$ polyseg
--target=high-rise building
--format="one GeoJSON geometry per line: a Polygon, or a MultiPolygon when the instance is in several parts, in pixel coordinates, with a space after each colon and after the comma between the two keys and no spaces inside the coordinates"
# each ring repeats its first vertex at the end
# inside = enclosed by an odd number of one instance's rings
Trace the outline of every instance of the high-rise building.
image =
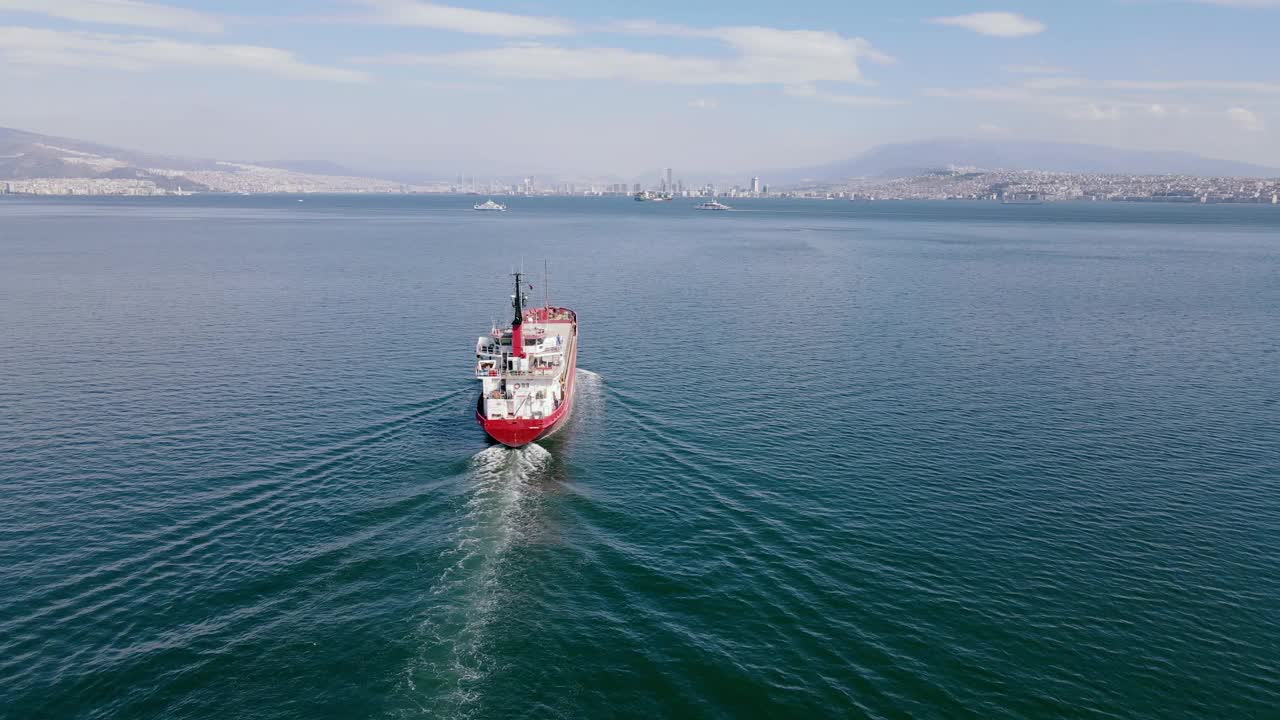
{"type": "Polygon", "coordinates": [[[761,185],[759,177],[753,177],[751,181],[751,193],[754,195],[760,195],[761,185]]]}
{"type": "Polygon", "coordinates": [[[667,168],[665,172],[665,181],[663,191],[670,192],[674,191],[673,178],[673,172],[672,168],[667,168]]]}

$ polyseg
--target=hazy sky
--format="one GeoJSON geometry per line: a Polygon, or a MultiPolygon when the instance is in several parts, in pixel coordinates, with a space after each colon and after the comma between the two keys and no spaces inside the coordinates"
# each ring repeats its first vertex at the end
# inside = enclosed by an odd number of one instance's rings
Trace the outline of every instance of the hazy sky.
{"type": "Polygon", "coordinates": [[[369,170],[419,171],[427,176],[533,173],[630,177],[661,167],[748,172],[839,160],[880,143],[945,136],[1063,139],[1133,148],[1176,149],[1280,167],[1280,0],[1091,0],[999,3],[818,1],[725,3],[498,0],[452,5],[406,0],[258,0],[143,2],[136,0],[0,0],[0,125],[167,153],[247,160],[325,158],[369,170]]]}

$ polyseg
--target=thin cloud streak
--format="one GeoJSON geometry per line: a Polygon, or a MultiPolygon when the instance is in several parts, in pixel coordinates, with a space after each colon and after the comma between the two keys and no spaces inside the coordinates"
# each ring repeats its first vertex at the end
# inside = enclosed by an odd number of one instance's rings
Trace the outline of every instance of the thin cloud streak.
{"type": "Polygon", "coordinates": [[[432,54],[399,53],[353,58],[356,62],[401,65],[435,66],[492,76],[544,80],[620,80],[640,83],[682,85],[761,85],[806,86],[821,82],[870,85],[861,68],[862,59],[882,65],[895,61],[862,38],[846,37],[833,32],[784,30],[754,26],[730,26],[704,29],[639,21],[612,26],[629,33],[715,39],[737,53],[731,56],[674,55],[612,47],[574,48],[533,43],[513,44],[505,47],[432,54]]]}
{"type": "Polygon", "coordinates": [[[1006,65],[1001,68],[1006,72],[1016,74],[1037,75],[1068,75],[1071,71],[1060,67],[1041,65],[1027,65],[1006,65]]]}
{"type": "Polygon", "coordinates": [[[1024,37],[1041,33],[1047,28],[1043,23],[1016,13],[1006,12],[981,12],[964,15],[932,18],[929,23],[959,27],[984,35],[1008,38],[1024,37]]]}
{"type": "Polygon", "coordinates": [[[788,30],[759,26],[724,26],[701,28],[643,20],[630,20],[607,25],[604,29],[641,36],[700,38],[717,39],[745,53],[769,55],[810,56],[834,62],[842,62],[864,58],[878,64],[890,64],[896,62],[895,58],[877,49],[868,41],[860,37],[846,37],[831,31],[788,30]]]}
{"type": "Polygon", "coordinates": [[[374,13],[363,20],[371,23],[397,26],[430,28],[470,34],[510,37],[533,37],[570,35],[576,32],[575,27],[569,23],[558,19],[492,11],[484,11],[413,0],[362,0],[362,4],[370,8],[374,13]]]}
{"type": "Polygon", "coordinates": [[[76,22],[204,33],[217,33],[224,29],[224,23],[215,16],[192,10],[133,0],[0,0],[0,11],[12,11],[43,15],[49,17],[76,22]]]}
{"type": "Polygon", "coordinates": [[[1248,132],[1259,132],[1265,129],[1265,125],[1261,117],[1255,113],[1243,107],[1232,107],[1227,111],[1227,115],[1235,126],[1248,132]]]}
{"type": "Polygon", "coordinates": [[[721,59],[692,56],[672,56],[614,48],[570,48],[550,46],[512,46],[502,48],[430,55],[396,54],[354,59],[359,62],[404,65],[436,66],[500,77],[545,80],[621,80],[640,83],[681,85],[749,85],[802,83],[817,80],[856,82],[861,78],[855,69],[832,67],[769,66],[739,59],[721,59]]]}
{"type": "Polygon", "coordinates": [[[1252,81],[1222,81],[1200,80],[1160,81],[1134,81],[1115,80],[1102,83],[1104,87],[1119,89],[1159,91],[1197,91],[1260,94],[1280,94],[1280,83],[1275,83],[1252,81]]]}
{"type": "Polygon", "coordinates": [[[788,96],[816,100],[838,105],[862,107],[881,107],[896,106],[906,104],[904,100],[873,96],[851,95],[823,91],[810,85],[784,86],[784,91],[788,96]]]}
{"type": "MultiPolygon", "coordinates": [[[[1280,87],[1270,83],[1246,81],[1138,81],[1112,80],[1096,82],[1079,81],[1059,87],[1087,88],[1098,91],[1128,90],[1131,95],[1118,97],[1102,95],[1059,94],[1054,92],[1058,87],[1041,86],[1034,80],[1015,86],[964,88],[927,88],[921,93],[928,97],[1019,105],[1051,111],[1075,120],[1104,121],[1142,117],[1161,120],[1192,115],[1222,123],[1224,115],[1221,104],[1209,105],[1193,102],[1155,102],[1147,93],[1158,91],[1177,97],[1178,93],[1195,93],[1197,97],[1210,90],[1249,95],[1269,95],[1280,92],[1280,87]]],[[[1225,118],[1235,129],[1251,133],[1263,132],[1267,129],[1264,117],[1253,110],[1238,105],[1227,108],[1225,118]]]]}
{"type": "Polygon", "coordinates": [[[176,66],[235,69],[274,75],[291,79],[352,83],[368,81],[368,76],[363,72],[304,63],[289,51],[261,46],[218,44],[198,44],[144,36],[49,30],[25,27],[0,26],[0,60],[12,64],[114,69],[134,72],[176,66]]]}
{"type": "Polygon", "coordinates": [[[1189,0],[1193,3],[1226,7],[1239,8],[1261,9],[1268,8],[1280,8],[1280,0],[1189,0]]]}
{"type": "MultiPolygon", "coordinates": [[[[1096,91],[1125,91],[1142,94],[1154,93],[1167,94],[1193,93],[1202,94],[1209,93],[1242,96],[1268,96],[1280,94],[1280,84],[1257,81],[1224,81],[1202,80],[1158,81],[1113,80],[1093,81],[1076,77],[1046,77],[1029,79],[1016,85],[969,88],[926,88],[922,94],[934,97],[991,100],[1018,100],[1028,98],[1042,100],[1063,97],[1053,94],[1054,90],[1073,88],[1092,89],[1096,91]]],[[[1149,106],[1153,103],[1149,99],[1143,100],[1135,99],[1132,103],[1149,106]]]]}

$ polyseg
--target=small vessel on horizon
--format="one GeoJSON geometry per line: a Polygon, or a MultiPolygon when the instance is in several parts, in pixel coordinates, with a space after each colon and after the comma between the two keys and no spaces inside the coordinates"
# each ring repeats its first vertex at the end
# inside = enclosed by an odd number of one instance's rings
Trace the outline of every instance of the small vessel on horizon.
{"type": "Polygon", "coordinates": [[[575,311],[567,308],[551,306],[547,300],[542,307],[527,308],[528,297],[524,292],[523,273],[516,272],[512,305],[515,313],[509,328],[494,327],[489,334],[478,338],[475,349],[476,359],[475,376],[482,384],[476,407],[476,420],[490,437],[508,447],[520,447],[552,433],[565,421],[572,409],[576,365],[577,320],[575,311]]]}
{"type": "Polygon", "coordinates": [[[672,200],[673,197],[671,193],[663,192],[657,192],[646,190],[634,194],[633,199],[638,202],[664,202],[672,200]]]}
{"type": "Polygon", "coordinates": [[[489,199],[484,202],[474,205],[472,210],[479,211],[490,211],[501,212],[506,211],[507,208],[505,204],[498,203],[491,199],[489,199]]]}
{"type": "Polygon", "coordinates": [[[732,210],[732,207],[714,200],[710,200],[699,204],[695,206],[695,209],[701,210],[720,211],[732,210]]]}
{"type": "Polygon", "coordinates": [[[1001,202],[1006,205],[1035,205],[1044,204],[1044,198],[1040,193],[1031,192],[1029,193],[1010,193],[1003,196],[1001,202]]]}

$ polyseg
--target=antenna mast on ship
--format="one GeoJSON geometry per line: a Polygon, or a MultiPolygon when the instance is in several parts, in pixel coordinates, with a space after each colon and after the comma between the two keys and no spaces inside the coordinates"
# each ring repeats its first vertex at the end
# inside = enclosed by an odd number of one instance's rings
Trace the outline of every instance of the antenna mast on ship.
{"type": "Polygon", "coordinates": [[[521,284],[523,273],[518,271],[513,273],[515,280],[515,293],[513,301],[514,313],[513,326],[522,324],[523,308],[523,295],[521,284]]]}
{"type": "Polygon", "coordinates": [[[521,283],[523,272],[514,272],[515,284],[515,294],[513,299],[514,315],[512,323],[512,356],[517,357],[524,357],[523,332],[523,295],[521,283]]]}

